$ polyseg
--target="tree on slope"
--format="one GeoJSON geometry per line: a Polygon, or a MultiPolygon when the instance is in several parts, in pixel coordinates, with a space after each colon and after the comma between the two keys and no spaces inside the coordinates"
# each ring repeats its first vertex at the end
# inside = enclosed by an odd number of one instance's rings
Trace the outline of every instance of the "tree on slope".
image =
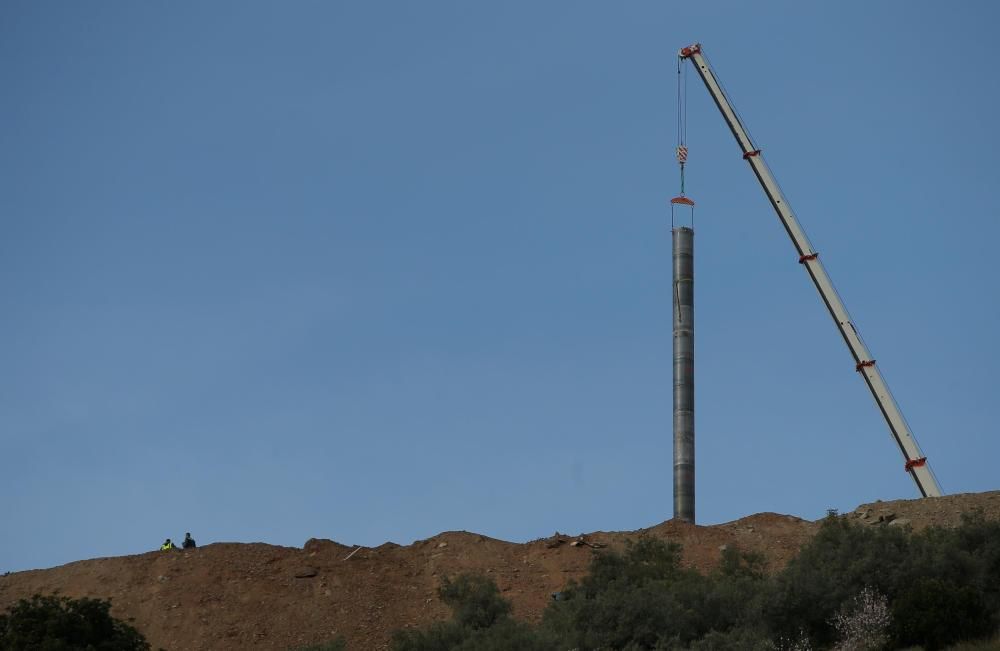
{"type": "Polygon", "coordinates": [[[73,599],[65,597],[35,595],[29,600],[21,599],[0,616],[0,651],[20,651],[26,649],[45,651],[149,651],[150,645],[134,627],[111,616],[110,611],[111,601],[89,598],[73,599]]]}
{"type": "Polygon", "coordinates": [[[549,647],[539,638],[529,625],[518,622],[510,617],[511,604],[500,596],[499,589],[491,579],[477,574],[461,574],[454,578],[445,578],[438,590],[439,597],[453,610],[452,620],[437,623],[423,630],[396,631],[392,641],[392,651],[506,651],[513,648],[522,651],[549,651],[549,647]]]}

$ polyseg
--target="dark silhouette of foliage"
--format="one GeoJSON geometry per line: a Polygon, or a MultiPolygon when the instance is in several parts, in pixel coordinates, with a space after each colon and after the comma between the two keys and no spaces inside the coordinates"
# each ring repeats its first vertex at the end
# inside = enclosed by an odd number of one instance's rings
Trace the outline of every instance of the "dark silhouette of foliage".
{"type": "Polygon", "coordinates": [[[824,520],[819,532],[776,578],[766,610],[766,616],[777,636],[793,639],[803,630],[814,643],[824,646],[834,642],[835,633],[830,618],[864,588],[868,586],[890,596],[896,592],[895,585],[907,560],[909,537],[906,531],[892,527],[860,527],[844,519],[829,517],[824,520]]]}
{"type": "Polygon", "coordinates": [[[452,609],[453,615],[451,621],[435,624],[423,630],[396,631],[393,636],[391,648],[395,651],[505,651],[509,649],[522,649],[526,651],[548,651],[550,647],[545,645],[529,625],[518,622],[510,618],[511,604],[501,597],[499,590],[492,580],[477,574],[462,574],[453,579],[445,578],[438,590],[439,597],[452,609]]]}
{"type": "Polygon", "coordinates": [[[958,641],[984,637],[993,632],[994,627],[982,595],[970,586],[959,586],[953,583],[933,578],[920,579],[899,596],[892,605],[895,639],[900,646],[921,645],[928,651],[936,651],[958,641]]]}
{"type": "Polygon", "coordinates": [[[682,567],[680,545],[646,536],[622,549],[595,552],[588,576],[570,584],[549,604],[538,627],[513,621],[508,604],[491,581],[482,576],[462,576],[443,582],[439,595],[453,610],[453,620],[416,631],[398,632],[393,642],[394,651],[460,651],[515,649],[547,651],[612,649],[626,651],[761,651],[779,648],[862,648],[887,644],[887,648],[911,647],[934,651],[962,641],[986,638],[997,631],[1000,620],[1000,523],[973,516],[956,529],[932,528],[915,534],[906,528],[854,524],[846,518],[828,516],[817,534],[781,572],[768,576],[761,556],[724,547],[718,568],[706,576],[682,567]],[[870,601],[880,610],[861,608],[870,601]]]}
{"type": "Polygon", "coordinates": [[[845,519],[826,518],[818,534],[774,581],[774,588],[765,613],[774,635],[793,637],[798,630],[804,630],[815,645],[826,646],[836,640],[829,616],[847,604],[852,595],[869,586],[888,597],[893,618],[892,639],[893,648],[916,645],[939,649],[961,640],[987,635],[996,629],[1000,607],[1000,522],[987,522],[981,516],[964,517],[962,526],[954,529],[932,528],[915,534],[898,527],[873,527],[854,524],[845,519]]]}
{"type": "Polygon", "coordinates": [[[680,566],[680,545],[652,538],[644,538],[627,546],[623,553],[607,552],[596,555],[592,562],[590,575],[577,585],[568,586],[563,600],[551,604],[543,617],[543,629],[564,648],[655,649],[688,648],[701,642],[699,648],[750,649],[762,647],[765,640],[759,614],[765,580],[760,556],[726,550],[720,569],[707,577],[680,566]]]}
{"type": "Polygon", "coordinates": [[[501,598],[499,590],[493,581],[484,576],[476,574],[462,574],[453,579],[445,578],[438,590],[439,595],[444,603],[452,609],[454,621],[461,626],[476,629],[488,628],[498,621],[507,618],[512,610],[509,602],[501,598]]]}
{"type": "Polygon", "coordinates": [[[22,651],[28,649],[40,651],[148,651],[150,646],[139,632],[130,625],[110,616],[111,601],[89,598],[73,599],[65,597],[35,595],[29,600],[21,599],[0,616],[0,651],[22,651]]]}

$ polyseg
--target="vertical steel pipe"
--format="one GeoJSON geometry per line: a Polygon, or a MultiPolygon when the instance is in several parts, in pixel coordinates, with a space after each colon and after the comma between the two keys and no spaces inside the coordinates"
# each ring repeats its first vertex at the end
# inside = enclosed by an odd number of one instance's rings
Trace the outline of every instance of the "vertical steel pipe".
{"type": "Polygon", "coordinates": [[[673,476],[674,518],[695,523],[695,456],[694,385],[694,301],[693,228],[677,227],[672,230],[673,274],[673,427],[674,457],[673,476]]]}

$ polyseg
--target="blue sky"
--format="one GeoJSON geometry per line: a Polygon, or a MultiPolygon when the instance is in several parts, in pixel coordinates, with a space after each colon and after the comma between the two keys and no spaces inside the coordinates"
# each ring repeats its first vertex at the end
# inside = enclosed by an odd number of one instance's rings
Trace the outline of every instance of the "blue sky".
{"type": "MultiPolygon", "coordinates": [[[[200,542],[239,541],[301,546],[311,536],[353,544],[405,543],[457,528],[519,542],[560,532],[637,529],[672,517],[671,356],[669,198],[678,191],[674,158],[676,49],[700,40],[826,264],[947,493],[998,490],[995,376],[1000,362],[996,258],[1000,137],[995,129],[998,5],[989,2],[693,3],[505,2],[88,3],[11,1],[0,7],[0,385],[0,571],[52,566],[84,558],[144,552],[189,530],[200,542]]],[[[693,72],[689,77],[689,194],[697,200],[697,520],[707,525],[772,510],[812,518],[867,501],[917,496],[899,453],[825,310],[726,127],[693,72]]]]}

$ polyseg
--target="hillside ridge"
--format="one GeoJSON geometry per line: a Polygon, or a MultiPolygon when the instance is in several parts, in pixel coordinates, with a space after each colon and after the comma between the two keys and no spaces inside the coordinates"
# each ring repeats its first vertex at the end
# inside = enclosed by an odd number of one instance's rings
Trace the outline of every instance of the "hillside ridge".
{"type": "MultiPolygon", "coordinates": [[[[155,648],[198,651],[247,649],[284,650],[344,636],[353,650],[386,649],[394,629],[422,626],[450,615],[435,593],[442,577],[472,570],[490,575],[513,605],[515,617],[537,621],[553,593],[586,573],[594,550],[622,547],[626,541],[650,536],[682,543],[684,564],[705,572],[717,565],[723,547],[734,547],[763,554],[771,571],[781,569],[816,532],[820,523],[775,513],[759,513],[725,523],[706,526],[671,520],[633,531],[592,533],[579,536],[557,534],[524,543],[513,543],[466,531],[448,531],[406,546],[390,542],[360,549],[325,539],[309,539],[301,549],[258,543],[219,542],[195,549],[83,560],[48,569],[24,571],[0,577],[0,610],[35,593],[112,599],[114,615],[131,620],[155,648]]],[[[959,524],[963,515],[979,511],[990,520],[1000,520],[1000,491],[914,500],[876,501],[839,516],[870,526],[951,527],[959,524]]]]}

